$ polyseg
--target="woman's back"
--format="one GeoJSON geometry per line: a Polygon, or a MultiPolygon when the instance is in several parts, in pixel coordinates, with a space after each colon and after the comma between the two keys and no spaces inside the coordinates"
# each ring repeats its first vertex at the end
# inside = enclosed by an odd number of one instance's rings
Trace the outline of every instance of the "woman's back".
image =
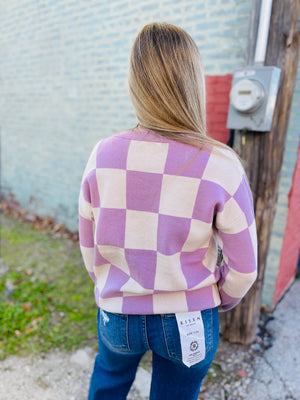
{"type": "MultiPolygon", "coordinates": [[[[217,240],[222,247],[224,238],[226,246],[223,250],[229,267],[240,274],[236,287],[231,286],[229,295],[235,299],[224,307],[231,308],[238,301],[249,282],[249,277],[256,271],[255,256],[255,225],[250,193],[239,161],[230,151],[216,149],[211,146],[201,150],[193,146],[168,139],[150,132],[127,131],[100,142],[96,147],[83,179],[85,191],[83,198],[90,202],[94,221],[94,228],[89,243],[93,243],[94,261],[89,267],[94,274],[96,303],[108,311],[135,314],[171,313],[201,310],[221,305],[221,301],[217,284],[220,278],[220,270],[217,264],[217,240]],[[242,265],[233,263],[237,252],[242,252],[247,262],[242,265]]],[[[80,216],[85,217],[84,210],[80,216]]]]}

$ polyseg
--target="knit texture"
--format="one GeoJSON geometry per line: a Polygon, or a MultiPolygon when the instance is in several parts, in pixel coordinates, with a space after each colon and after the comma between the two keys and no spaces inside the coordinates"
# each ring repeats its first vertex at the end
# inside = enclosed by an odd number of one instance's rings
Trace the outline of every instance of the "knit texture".
{"type": "Polygon", "coordinates": [[[89,159],[83,176],[79,200],[79,229],[80,245],[85,265],[95,284],[95,298],[98,306],[110,312],[136,314],[174,313],[201,310],[221,305],[224,311],[233,308],[247,292],[256,278],[257,270],[257,240],[252,198],[244,171],[238,159],[231,151],[212,147],[202,151],[193,146],[173,141],[149,132],[127,131],[100,141],[95,147],[89,159]],[[221,266],[217,265],[217,244],[223,250],[223,260],[221,266]]]}

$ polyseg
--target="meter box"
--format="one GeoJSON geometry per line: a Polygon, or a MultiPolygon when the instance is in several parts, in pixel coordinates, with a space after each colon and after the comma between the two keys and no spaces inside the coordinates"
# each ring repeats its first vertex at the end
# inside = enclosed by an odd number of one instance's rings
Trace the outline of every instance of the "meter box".
{"type": "Polygon", "coordinates": [[[233,76],[232,87],[230,94],[230,103],[227,124],[227,128],[232,129],[245,129],[253,131],[270,131],[276,100],[281,70],[277,67],[267,66],[263,66],[257,67],[255,66],[236,71],[233,76]]]}

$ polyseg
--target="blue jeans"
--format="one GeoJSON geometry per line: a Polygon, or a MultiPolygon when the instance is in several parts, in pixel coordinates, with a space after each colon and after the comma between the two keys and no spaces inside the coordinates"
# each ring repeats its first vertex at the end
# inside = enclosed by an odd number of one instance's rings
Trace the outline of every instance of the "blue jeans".
{"type": "Polygon", "coordinates": [[[183,364],[182,359],[180,340],[175,314],[139,315],[113,314],[98,309],[98,326],[99,352],[96,358],[89,391],[89,400],[125,400],[127,395],[134,380],[138,365],[142,357],[148,350],[152,350],[152,377],[150,395],[150,400],[197,400],[201,384],[213,360],[217,349],[219,338],[219,325],[218,308],[201,311],[205,332],[206,354],[205,359],[189,368],[183,364]]]}

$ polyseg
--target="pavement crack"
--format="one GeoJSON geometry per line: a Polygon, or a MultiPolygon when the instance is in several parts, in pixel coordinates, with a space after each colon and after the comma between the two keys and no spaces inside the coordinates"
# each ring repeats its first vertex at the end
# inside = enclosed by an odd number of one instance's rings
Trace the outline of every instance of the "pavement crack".
{"type": "Polygon", "coordinates": [[[285,397],[285,400],[297,400],[293,395],[283,379],[280,374],[274,367],[267,359],[268,358],[264,357],[263,358],[266,363],[271,369],[278,378],[282,384],[284,389],[287,394],[285,397]]]}

